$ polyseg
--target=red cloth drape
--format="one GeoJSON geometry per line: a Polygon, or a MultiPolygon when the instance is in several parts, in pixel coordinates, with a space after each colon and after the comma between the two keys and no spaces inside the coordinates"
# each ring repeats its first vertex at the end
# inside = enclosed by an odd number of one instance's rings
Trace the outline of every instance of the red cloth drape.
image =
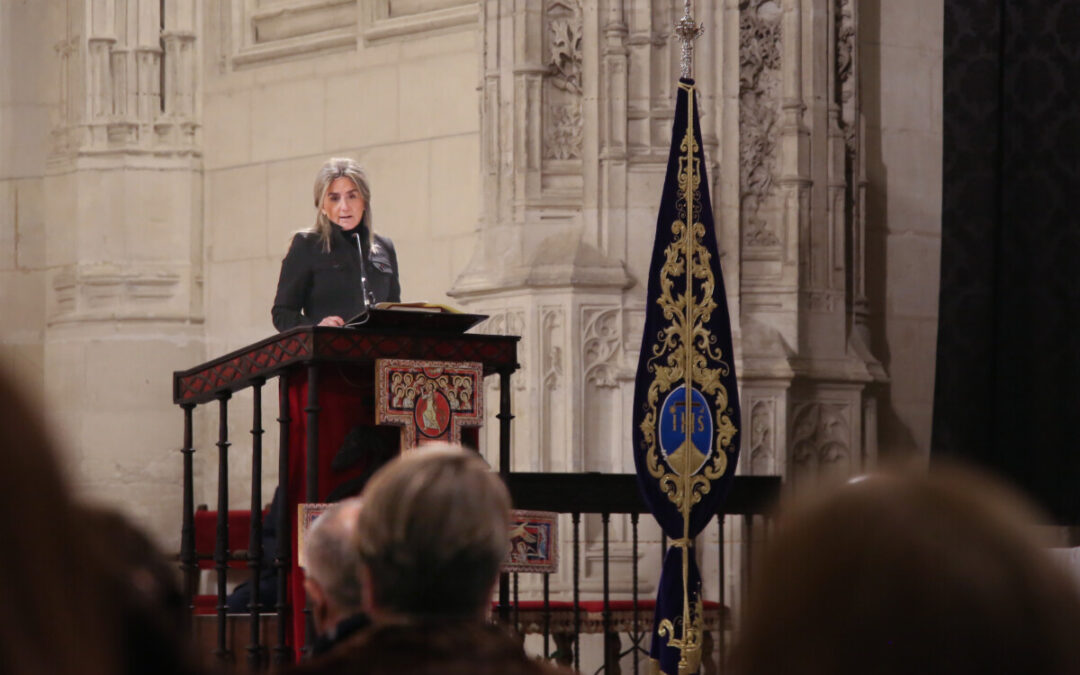
{"type": "MultiPolygon", "coordinates": [[[[343,483],[362,479],[397,454],[401,429],[394,427],[374,427],[374,369],[338,364],[320,366],[318,381],[318,457],[318,490],[314,502],[322,502],[343,483]],[[341,452],[347,438],[354,461],[342,467],[344,456],[341,452]]],[[[289,588],[289,596],[293,610],[291,638],[298,657],[304,641],[306,620],[303,611],[306,602],[302,570],[298,566],[297,536],[298,504],[309,501],[306,494],[306,453],[308,386],[307,370],[298,368],[281,377],[288,378],[289,438],[289,471],[285,507],[289,510],[292,559],[289,588]]]]}

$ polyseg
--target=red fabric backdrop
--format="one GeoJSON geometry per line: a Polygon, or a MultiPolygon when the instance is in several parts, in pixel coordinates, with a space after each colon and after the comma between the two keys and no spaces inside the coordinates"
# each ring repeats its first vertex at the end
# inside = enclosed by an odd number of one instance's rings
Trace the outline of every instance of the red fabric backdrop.
{"type": "MultiPolygon", "coordinates": [[[[400,431],[397,427],[374,427],[374,370],[334,364],[320,368],[318,381],[319,431],[318,491],[315,502],[323,502],[343,484],[363,481],[380,466],[397,454],[400,431]]],[[[297,563],[297,533],[298,504],[306,502],[307,465],[306,454],[308,384],[306,371],[298,369],[288,375],[288,403],[291,422],[289,434],[289,478],[286,504],[290,519],[292,562],[289,591],[293,613],[293,646],[303,646],[306,620],[303,612],[306,602],[302,572],[297,563]]]]}

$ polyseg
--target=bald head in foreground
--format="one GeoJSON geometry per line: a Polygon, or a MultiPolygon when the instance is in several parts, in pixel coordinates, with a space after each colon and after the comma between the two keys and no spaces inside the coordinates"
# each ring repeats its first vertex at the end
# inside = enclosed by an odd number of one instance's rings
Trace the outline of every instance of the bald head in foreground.
{"type": "Polygon", "coordinates": [[[336,673],[360,668],[371,675],[405,675],[417,673],[533,674],[560,672],[527,656],[518,641],[487,620],[501,564],[508,551],[511,500],[505,485],[477,453],[453,445],[425,446],[393,460],[373,476],[361,496],[364,503],[357,518],[354,546],[359,555],[365,609],[374,625],[331,653],[300,668],[302,673],[336,673]]]}
{"type": "Polygon", "coordinates": [[[361,578],[359,556],[355,546],[356,525],[362,502],[355,497],[339,502],[317,518],[306,534],[304,543],[305,565],[304,585],[309,599],[317,636],[313,646],[313,654],[318,655],[325,653],[353,634],[369,625],[370,621],[362,610],[361,578]]]}

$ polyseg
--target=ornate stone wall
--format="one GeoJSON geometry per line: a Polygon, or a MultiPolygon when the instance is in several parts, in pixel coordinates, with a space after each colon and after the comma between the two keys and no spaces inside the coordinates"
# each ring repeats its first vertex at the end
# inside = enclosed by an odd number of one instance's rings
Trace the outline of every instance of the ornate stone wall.
{"type": "MultiPolygon", "coordinates": [[[[741,349],[744,401],[758,428],[757,466],[799,477],[805,453],[795,453],[791,437],[799,410],[839,405],[847,421],[842,430],[849,471],[872,464],[877,449],[872,383],[886,381],[884,370],[869,349],[861,115],[858,78],[857,12],[852,1],[746,0],[722,4],[699,3],[698,14],[711,38],[701,41],[696,67],[703,97],[704,125],[729,292],[741,349]]],[[[667,148],[677,47],[670,36],[676,8],[670,3],[650,0],[605,3],[574,0],[533,0],[509,7],[497,2],[482,3],[484,60],[481,120],[484,202],[477,253],[450,293],[478,311],[515,311],[528,338],[542,334],[539,314],[526,308],[541,296],[572,315],[577,295],[588,295],[608,317],[609,339],[618,348],[607,351],[604,387],[619,390],[618,398],[585,388],[567,392],[581,419],[559,418],[585,442],[592,424],[621,430],[630,383],[626,375],[636,355],[644,299],[642,287],[667,148]]],[[[589,373],[587,323],[583,321],[556,346],[569,371],[589,373]]],[[[620,464],[587,444],[577,448],[567,469],[620,464]]],[[[544,374],[536,370],[519,374],[522,391],[540,401],[546,398],[544,374]]],[[[519,441],[526,462],[547,454],[542,445],[537,453],[538,429],[519,441]]]]}
{"type": "Polygon", "coordinates": [[[202,211],[201,140],[197,121],[198,79],[198,4],[193,0],[170,1],[164,14],[157,0],[67,0],[55,27],[59,98],[47,152],[45,225],[46,253],[44,381],[54,417],[59,419],[82,486],[95,498],[132,505],[135,516],[156,530],[175,520],[179,502],[175,412],[166,408],[171,371],[204,357],[202,326],[202,211]]]}
{"type": "MultiPolygon", "coordinates": [[[[644,283],[667,152],[678,58],[671,27],[682,4],[662,1],[527,0],[509,5],[492,0],[481,4],[483,58],[481,119],[483,204],[475,255],[450,292],[462,305],[494,316],[488,329],[522,331],[523,369],[515,377],[516,427],[513,460],[516,469],[632,471],[627,424],[644,306],[644,283]]],[[[868,268],[866,122],[863,110],[864,90],[879,96],[884,85],[877,71],[862,78],[860,5],[853,0],[733,0],[696,4],[696,17],[707,29],[695,62],[715,212],[735,333],[745,424],[742,473],[781,473],[792,487],[845,477],[874,466],[878,458],[878,406],[890,383],[871,324],[888,308],[871,304],[868,277],[887,285],[885,270],[868,268]]],[[[626,590],[626,579],[615,578],[616,589],[626,590]]]]}
{"type": "MultiPolygon", "coordinates": [[[[643,289],[669,141],[678,53],[670,32],[682,3],[665,0],[169,0],[112,0],[14,1],[0,7],[0,51],[20,68],[0,72],[0,151],[0,311],[17,318],[0,327],[0,349],[49,395],[60,432],[73,448],[72,473],[94,493],[125,502],[169,542],[178,530],[180,414],[169,404],[170,371],[266,336],[277,269],[291,232],[309,225],[312,173],[329,154],[352,154],[369,167],[375,190],[376,226],[397,242],[406,299],[450,301],[491,315],[486,330],[523,334],[522,371],[515,376],[514,466],[521,469],[630,471],[628,415],[644,307],[643,289]]],[[[746,433],[741,472],[785,474],[793,485],[860,470],[874,462],[878,448],[927,450],[929,439],[940,193],[940,0],[896,4],[877,0],[698,0],[695,13],[707,30],[695,53],[708,167],[738,359],[746,433]]],[[[247,399],[233,402],[234,501],[246,500],[247,399]]],[[[197,458],[213,461],[212,440],[203,432],[197,458]]],[[[210,411],[199,424],[216,426],[210,411]]]]}

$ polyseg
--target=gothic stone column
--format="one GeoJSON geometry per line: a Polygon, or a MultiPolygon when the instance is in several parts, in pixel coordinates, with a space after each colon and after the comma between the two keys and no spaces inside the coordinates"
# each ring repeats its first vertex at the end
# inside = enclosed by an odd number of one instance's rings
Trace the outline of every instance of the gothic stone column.
{"type": "Polygon", "coordinates": [[[171,371],[203,360],[201,264],[201,156],[193,102],[197,92],[194,30],[199,4],[193,0],[170,0],[163,18],[159,0],[67,0],[68,21],[57,47],[61,63],[62,106],[54,131],[44,190],[50,197],[45,213],[48,275],[45,344],[45,387],[74,458],[74,477],[90,495],[125,505],[156,532],[175,533],[180,501],[179,461],[175,453],[179,421],[170,400],[171,371]]]}

